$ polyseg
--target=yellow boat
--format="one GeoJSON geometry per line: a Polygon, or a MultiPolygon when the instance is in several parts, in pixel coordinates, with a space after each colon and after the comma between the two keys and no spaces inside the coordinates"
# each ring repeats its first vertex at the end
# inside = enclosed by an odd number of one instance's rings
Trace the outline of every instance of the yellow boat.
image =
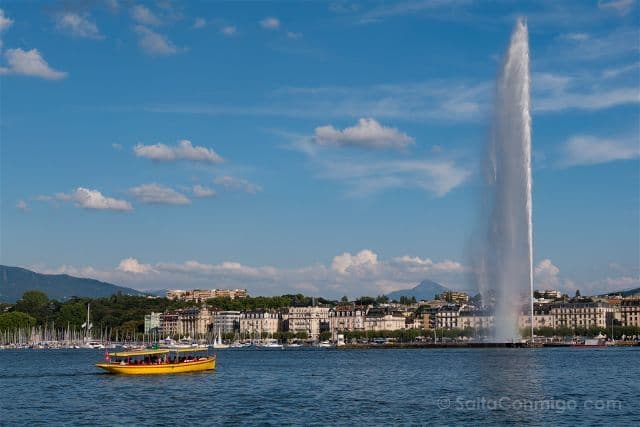
{"type": "Polygon", "coordinates": [[[216,355],[209,356],[207,347],[193,347],[195,348],[173,349],[165,349],[143,350],[105,354],[105,362],[96,364],[96,366],[114,374],[138,375],[161,374],[184,373],[206,371],[215,369],[216,361],[216,355]]]}

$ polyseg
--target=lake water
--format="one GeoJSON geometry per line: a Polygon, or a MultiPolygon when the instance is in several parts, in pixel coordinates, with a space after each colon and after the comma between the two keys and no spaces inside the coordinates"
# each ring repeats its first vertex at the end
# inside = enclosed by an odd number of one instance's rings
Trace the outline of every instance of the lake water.
{"type": "Polygon", "coordinates": [[[92,365],[103,360],[103,350],[34,350],[0,351],[0,425],[160,425],[164,426],[241,424],[286,425],[372,424],[489,425],[501,424],[566,425],[640,425],[640,347],[591,349],[576,348],[534,349],[311,350],[218,350],[218,366],[215,372],[166,376],[120,376],[105,374],[92,365]]]}

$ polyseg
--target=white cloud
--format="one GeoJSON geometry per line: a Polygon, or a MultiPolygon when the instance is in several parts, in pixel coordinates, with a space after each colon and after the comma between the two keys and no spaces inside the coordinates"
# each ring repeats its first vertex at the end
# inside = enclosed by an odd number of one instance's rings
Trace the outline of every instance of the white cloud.
{"type": "Polygon", "coordinates": [[[260,21],[260,25],[265,29],[272,30],[278,29],[280,26],[280,22],[277,18],[273,17],[268,17],[260,21]]]}
{"type": "Polygon", "coordinates": [[[598,7],[603,10],[614,11],[621,15],[625,15],[629,13],[635,6],[635,0],[598,0],[598,7]]]}
{"type": "Polygon", "coordinates": [[[117,143],[112,143],[111,145],[113,149],[117,151],[120,151],[124,148],[123,147],[121,144],[117,143]]]}
{"type": "Polygon", "coordinates": [[[56,193],[55,198],[60,201],[69,202],[75,202],[76,206],[84,209],[101,210],[128,211],[133,210],[131,204],[127,201],[104,196],[100,191],[81,187],[77,187],[72,193],[56,193]]]}
{"type": "Polygon", "coordinates": [[[137,259],[129,257],[131,258],[122,259],[118,266],[117,270],[127,273],[140,274],[146,274],[150,273],[154,271],[151,265],[147,264],[141,264],[137,259]]]}
{"type": "Polygon", "coordinates": [[[150,9],[142,5],[137,5],[132,7],[130,11],[131,17],[137,22],[144,25],[155,26],[160,25],[161,21],[159,17],[153,13],[150,9]]]}
{"type": "Polygon", "coordinates": [[[8,63],[9,67],[0,67],[0,74],[15,74],[41,78],[51,80],[58,80],[66,77],[67,73],[52,69],[42,57],[40,53],[37,49],[33,49],[26,51],[20,48],[15,49],[8,49],[5,53],[5,57],[8,63]]]}
{"type": "Polygon", "coordinates": [[[217,193],[212,189],[198,184],[193,186],[192,191],[192,192],[195,197],[202,198],[207,198],[214,197],[217,193]]]}
{"type": "Polygon", "coordinates": [[[392,262],[396,263],[403,266],[413,272],[419,272],[421,271],[425,273],[438,272],[463,273],[467,271],[467,268],[460,263],[452,260],[447,260],[439,262],[435,262],[428,258],[424,259],[417,256],[413,257],[406,255],[401,257],[393,258],[392,262]]]}
{"type": "Polygon", "coordinates": [[[561,166],[591,165],[610,162],[620,160],[634,159],[640,157],[640,140],[637,135],[631,137],[611,138],[603,138],[595,136],[581,135],[569,138],[562,148],[562,153],[563,157],[560,162],[561,166]]]}
{"type": "Polygon", "coordinates": [[[27,203],[23,200],[19,200],[16,205],[16,208],[21,211],[25,213],[30,211],[31,210],[27,203]]]}
{"type": "Polygon", "coordinates": [[[175,146],[168,146],[161,143],[150,145],[137,144],[134,148],[135,156],[147,158],[156,161],[163,161],[186,160],[211,163],[220,163],[225,160],[216,153],[213,149],[201,146],[193,146],[190,140],[182,140],[175,146]]]}
{"type": "Polygon", "coordinates": [[[222,176],[215,179],[214,183],[223,187],[227,189],[233,190],[237,190],[245,192],[251,194],[256,194],[261,191],[262,191],[262,187],[256,184],[254,184],[244,179],[232,177],[233,176],[222,176]]]}
{"type": "Polygon", "coordinates": [[[205,27],[207,23],[205,19],[200,17],[198,17],[194,20],[193,27],[193,28],[198,29],[204,28],[205,27]]]}
{"type": "Polygon", "coordinates": [[[171,188],[154,183],[150,183],[131,188],[129,191],[131,195],[141,202],[148,204],[158,204],[181,205],[189,204],[192,202],[184,195],[171,188]]]}
{"type": "Polygon", "coordinates": [[[72,12],[64,12],[66,13],[61,13],[55,16],[56,27],[60,30],[66,32],[75,37],[95,39],[103,39],[104,37],[100,32],[95,22],[92,22],[88,17],[72,12]]]}
{"type": "MultiPolygon", "coordinates": [[[[377,295],[395,290],[412,288],[427,277],[453,289],[460,290],[468,289],[467,271],[458,267],[451,269],[444,265],[458,265],[454,261],[432,262],[417,269],[410,263],[397,261],[397,259],[383,260],[373,250],[365,249],[353,254],[346,252],[332,258],[329,265],[317,264],[291,268],[280,268],[266,265],[254,266],[234,261],[211,263],[196,261],[144,263],[133,257],[123,259],[116,268],[109,270],[87,267],[78,268],[66,266],[56,269],[33,268],[37,271],[79,273],[141,289],[176,287],[174,283],[180,283],[182,287],[205,288],[215,287],[248,288],[251,295],[276,295],[286,293],[303,293],[334,298],[338,298],[345,294],[354,297],[365,295],[377,295]]],[[[412,259],[426,260],[417,257],[406,257],[412,259]]]]}
{"type": "Polygon", "coordinates": [[[378,259],[377,254],[370,250],[366,249],[354,255],[346,252],[333,258],[332,262],[331,269],[339,273],[344,274],[348,271],[353,271],[361,269],[372,269],[376,267],[378,263],[378,259]]]}
{"type": "Polygon", "coordinates": [[[322,145],[353,145],[370,148],[404,148],[414,143],[414,139],[406,134],[401,132],[397,128],[383,126],[372,118],[360,118],[356,125],[341,130],[337,129],[331,125],[322,126],[315,129],[313,141],[322,145]]]}
{"type": "Polygon", "coordinates": [[[532,84],[534,89],[532,105],[536,112],[557,112],[570,109],[589,110],[600,110],[627,104],[636,104],[640,102],[640,89],[636,86],[629,86],[616,82],[605,82],[600,75],[596,76],[586,75],[579,77],[550,73],[534,73],[532,77],[532,84]]]}
{"type": "Polygon", "coordinates": [[[229,37],[235,35],[237,31],[237,29],[235,26],[231,25],[226,25],[221,28],[220,31],[222,34],[229,37]]]}
{"type": "Polygon", "coordinates": [[[147,53],[154,56],[165,56],[178,53],[180,49],[179,49],[165,36],[141,25],[136,25],[134,29],[138,36],[138,43],[141,49],[147,53]]]}
{"type": "Polygon", "coordinates": [[[353,196],[364,196],[392,189],[403,189],[419,188],[441,197],[465,182],[471,174],[471,170],[463,167],[450,160],[443,159],[439,160],[421,159],[417,160],[389,159],[370,159],[366,158],[351,160],[334,157],[323,159],[311,157],[313,161],[320,168],[319,177],[344,182],[350,189],[349,194],[353,196]]]}
{"type": "Polygon", "coordinates": [[[550,259],[544,259],[535,266],[534,271],[535,287],[538,289],[558,289],[561,283],[559,276],[560,271],[558,267],[553,264],[550,259]]]}
{"type": "Polygon", "coordinates": [[[13,25],[14,21],[14,20],[7,17],[6,17],[5,13],[3,9],[0,9],[0,33],[1,33],[7,30],[13,25]]]}
{"type": "Polygon", "coordinates": [[[288,32],[287,33],[287,37],[290,39],[298,39],[303,37],[303,34],[300,32],[294,32],[290,31],[288,32]]]}

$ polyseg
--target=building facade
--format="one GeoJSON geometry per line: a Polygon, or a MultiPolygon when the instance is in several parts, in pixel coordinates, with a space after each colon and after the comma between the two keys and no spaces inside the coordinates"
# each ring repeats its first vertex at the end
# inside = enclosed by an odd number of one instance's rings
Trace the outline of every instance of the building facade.
{"type": "Polygon", "coordinates": [[[285,329],[290,332],[297,333],[306,332],[309,338],[315,340],[319,339],[320,332],[330,331],[329,318],[329,313],[330,309],[327,307],[290,307],[284,319],[285,329]]]}
{"type": "Polygon", "coordinates": [[[235,333],[240,331],[240,323],[241,311],[213,311],[212,314],[211,330],[212,330],[214,334],[222,333],[223,334],[235,333]]]}
{"type": "Polygon", "coordinates": [[[566,327],[571,328],[585,328],[598,327],[603,328],[610,327],[614,319],[615,309],[613,305],[603,302],[568,302],[566,303],[555,303],[550,305],[550,314],[553,318],[554,328],[566,327]]]}
{"type": "Polygon", "coordinates": [[[280,331],[281,316],[277,311],[265,310],[257,310],[255,311],[245,312],[241,313],[239,321],[239,331],[242,337],[259,338],[264,334],[271,337],[274,334],[280,331]]]}

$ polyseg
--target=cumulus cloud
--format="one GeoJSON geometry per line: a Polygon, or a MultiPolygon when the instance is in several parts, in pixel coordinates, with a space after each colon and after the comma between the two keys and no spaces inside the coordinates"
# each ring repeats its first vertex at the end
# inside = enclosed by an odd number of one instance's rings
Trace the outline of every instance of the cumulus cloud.
{"type": "Polygon", "coordinates": [[[150,183],[131,188],[129,192],[131,195],[141,202],[147,204],[157,204],[180,205],[190,204],[191,203],[190,199],[183,194],[171,188],[154,183],[150,183]]]}
{"type": "Polygon", "coordinates": [[[331,125],[317,127],[314,132],[313,141],[322,145],[350,145],[359,146],[367,148],[404,148],[409,145],[414,143],[414,139],[406,134],[401,132],[397,128],[383,126],[372,118],[360,118],[356,125],[341,130],[337,129],[331,125]]]}
{"type": "Polygon", "coordinates": [[[151,265],[147,264],[143,264],[139,262],[136,258],[130,258],[122,259],[118,266],[117,270],[127,273],[140,274],[146,274],[150,273],[154,271],[151,265]]]}
{"type": "Polygon", "coordinates": [[[541,289],[557,289],[561,283],[559,275],[560,271],[558,267],[552,263],[550,259],[543,259],[534,267],[534,279],[536,288],[541,289]]]}
{"type": "Polygon", "coordinates": [[[149,28],[142,25],[136,25],[134,30],[138,36],[138,43],[141,49],[148,54],[154,56],[166,56],[178,53],[179,49],[165,36],[149,28]]]}
{"type": "Polygon", "coordinates": [[[66,202],[74,202],[76,206],[81,208],[95,210],[130,211],[134,209],[128,201],[113,198],[105,196],[98,190],[83,188],[85,187],[79,187],[70,193],[56,193],[54,196],[56,200],[66,202]]]}
{"type": "Polygon", "coordinates": [[[25,213],[30,211],[31,210],[27,203],[23,200],[19,200],[16,205],[16,208],[21,211],[25,213]]]}
{"type": "Polygon", "coordinates": [[[352,271],[360,269],[374,269],[378,263],[378,259],[377,254],[370,250],[366,249],[354,255],[347,252],[334,257],[331,266],[332,270],[342,274],[344,274],[348,271],[352,271]]]}
{"type": "Polygon", "coordinates": [[[244,179],[234,177],[226,175],[226,176],[217,177],[214,181],[214,183],[223,187],[229,190],[236,190],[245,192],[251,194],[256,194],[262,191],[262,187],[256,184],[254,184],[244,179]]]}
{"type": "Polygon", "coordinates": [[[202,198],[208,198],[213,197],[217,194],[216,193],[213,189],[197,184],[199,185],[194,185],[192,189],[192,192],[195,197],[202,198]]]}
{"type": "Polygon", "coordinates": [[[140,24],[151,26],[156,26],[161,24],[160,18],[153,12],[148,8],[142,5],[137,5],[132,7],[130,11],[131,18],[140,24]]]}
{"type": "Polygon", "coordinates": [[[37,77],[49,80],[58,80],[66,77],[68,73],[55,70],[49,66],[37,49],[33,49],[26,51],[20,48],[15,49],[8,49],[4,55],[7,61],[9,67],[0,67],[0,74],[12,74],[23,75],[33,77],[37,77]]]}
{"type": "Polygon", "coordinates": [[[562,148],[562,153],[563,157],[560,163],[563,166],[591,165],[612,162],[612,161],[634,159],[640,157],[640,145],[637,137],[603,138],[595,136],[582,135],[580,136],[574,136],[568,139],[562,148]]]}
{"type": "Polygon", "coordinates": [[[69,34],[75,37],[94,39],[103,39],[104,37],[100,32],[95,22],[91,21],[87,16],[72,12],[66,12],[55,15],[55,19],[56,27],[60,30],[69,34]]]}
{"type": "Polygon", "coordinates": [[[260,25],[265,29],[270,30],[275,30],[279,28],[280,26],[280,20],[274,17],[267,17],[260,21],[260,25]]]}
{"type": "Polygon", "coordinates": [[[186,160],[211,163],[220,163],[225,160],[216,153],[213,149],[201,146],[193,146],[192,142],[188,140],[182,140],[175,146],[170,146],[160,143],[151,145],[137,144],[134,148],[134,153],[139,157],[148,158],[155,161],[163,161],[186,160]]]}

